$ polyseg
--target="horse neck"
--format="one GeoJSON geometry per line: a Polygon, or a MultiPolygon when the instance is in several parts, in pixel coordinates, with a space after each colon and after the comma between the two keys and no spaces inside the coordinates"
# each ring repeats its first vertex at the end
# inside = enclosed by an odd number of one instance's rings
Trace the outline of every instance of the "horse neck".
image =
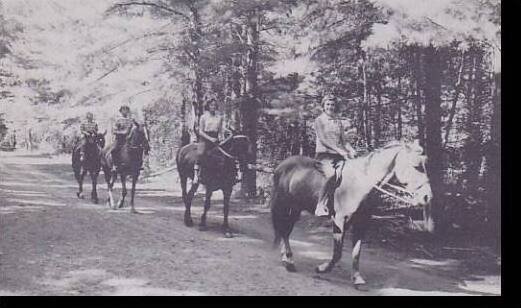
{"type": "Polygon", "coordinates": [[[356,159],[352,162],[354,168],[345,168],[349,170],[347,171],[354,169],[361,170],[368,183],[370,182],[371,186],[376,184],[385,178],[389,173],[393,171],[394,167],[395,160],[398,153],[401,149],[401,147],[397,147],[395,148],[383,149],[376,152],[372,153],[367,156],[356,159]]]}

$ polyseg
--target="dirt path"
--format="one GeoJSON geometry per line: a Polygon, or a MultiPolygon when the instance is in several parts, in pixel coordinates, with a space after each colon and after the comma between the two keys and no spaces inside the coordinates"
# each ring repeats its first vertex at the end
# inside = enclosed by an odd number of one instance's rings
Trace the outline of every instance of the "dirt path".
{"type": "MultiPolygon", "coordinates": [[[[272,235],[269,210],[259,205],[247,204],[237,201],[232,204],[230,222],[236,238],[225,239],[220,232],[222,217],[222,200],[214,200],[209,216],[209,231],[201,232],[196,228],[188,228],[183,225],[183,206],[176,188],[179,184],[172,180],[170,189],[159,183],[141,183],[136,199],[138,214],[129,214],[129,207],[116,211],[110,210],[104,202],[97,205],[75,198],[76,185],[68,162],[45,156],[0,153],[0,252],[0,295],[365,295],[491,295],[500,293],[499,276],[459,277],[457,260],[431,260],[413,259],[370,245],[364,245],[360,267],[368,283],[369,292],[355,290],[350,283],[350,247],[346,247],[343,259],[331,274],[314,274],[314,267],[330,256],[332,240],[328,228],[306,227],[314,217],[304,217],[294,232],[293,245],[298,273],[289,273],[279,264],[279,252],[271,249],[272,235]]],[[[198,224],[202,201],[199,197],[193,208],[194,221],[198,224]]],[[[103,181],[98,192],[101,199],[107,198],[103,181]]],[[[85,186],[86,196],[90,196],[90,182],[85,186]]]]}

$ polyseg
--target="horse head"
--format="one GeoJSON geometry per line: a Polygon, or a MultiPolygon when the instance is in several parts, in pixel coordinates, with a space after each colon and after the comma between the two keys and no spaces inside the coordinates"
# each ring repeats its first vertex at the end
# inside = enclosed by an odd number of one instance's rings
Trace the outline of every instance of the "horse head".
{"type": "Polygon", "coordinates": [[[148,133],[145,126],[144,125],[140,125],[137,121],[134,121],[134,124],[127,138],[127,144],[132,148],[140,148],[144,150],[145,154],[148,154],[149,149],[148,134],[148,133]]]}
{"type": "Polygon", "coordinates": [[[400,150],[398,152],[395,159],[394,174],[397,181],[401,184],[405,186],[405,190],[411,194],[413,205],[422,207],[424,216],[424,225],[426,230],[432,233],[434,230],[434,223],[432,217],[432,212],[431,203],[433,196],[425,164],[427,160],[427,156],[423,154],[424,150],[420,145],[417,139],[411,143],[404,143],[400,150]]]}
{"type": "Polygon", "coordinates": [[[234,135],[230,141],[231,145],[230,146],[230,151],[233,156],[235,156],[240,163],[243,164],[247,163],[249,159],[253,156],[253,149],[252,144],[250,140],[247,136],[243,135],[234,135]]]}
{"type": "Polygon", "coordinates": [[[85,138],[86,142],[86,148],[90,148],[95,145],[99,148],[103,148],[105,145],[105,136],[107,131],[106,130],[102,133],[84,133],[85,138]]]}

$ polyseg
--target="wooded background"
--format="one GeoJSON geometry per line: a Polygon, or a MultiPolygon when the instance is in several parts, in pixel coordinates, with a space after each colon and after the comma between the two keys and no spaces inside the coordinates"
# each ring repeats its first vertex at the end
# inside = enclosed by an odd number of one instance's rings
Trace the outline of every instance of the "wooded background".
{"type": "MultiPolygon", "coordinates": [[[[293,154],[314,155],[313,119],[321,112],[320,99],[330,92],[340,101],[342,115],[355,131],[348,136],[360,155],[396,139],[419,139],[429,157],[427,167],[435,196],[435,217],[441,229],[453,226],[455,217],[460,217],[458,224],[497,236],[500,230],[501,140],[501,0],[286,0],[151,0],[147,1],[77,0],[68,1],[4,0],[0,2],[0,138],[6,140],[15,131],[20,146],[30,148],[46,145],[58,152],[70,152],[85,113],[92,110],[102,129],[109,129],[120,104],[129,104],[135,115],[148,126],[152,140],[150,167],[159,170],[170,166],[183,136],[194,140],[194,119],[201,114],[204,102],[211,97],[217,98],[220,109],[237,130],[249,136],[254,143],[255,153],[250,162],[272,166],[293,154]]],[[[245,175],[241,190],[253,196],[269,190],[269,177],[252,170],[245,175]]]]}

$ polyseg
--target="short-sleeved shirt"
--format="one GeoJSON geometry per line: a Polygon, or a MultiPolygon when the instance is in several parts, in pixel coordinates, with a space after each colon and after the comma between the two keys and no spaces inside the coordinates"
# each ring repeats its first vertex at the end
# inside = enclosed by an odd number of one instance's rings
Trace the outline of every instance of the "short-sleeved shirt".
{"type": "Polygon", "coordinates": [[[120,134],[118,135],[130,133],[129,132],[130,130],[133,125],[133,119],[129,117],[128,118],[120,117],[116,120],[114,127],[114,134],[120,134]]]}
{"type": "Polygon", "coordinates": [[[97,133],[98,129],[98,127],[97,123],[93,122],[85,121],[83,122],[82,122],[80,126],[80,130],[81,132],[90,133],[97,133]]]}
{"type": "Polygon", "coordinates": [[[205,132],[206,133],[218,133],[222,131],[223,121],[223,120],[222,116],[218,115],[219,114],[213,115],[208,112],[202,115],[199,122],[199,129],[205,132]]]}
{"type": "MultiPolygon", "coordinates": [[[[344,128],[341,120],[337,118],[331,117],[324,112],[319,116],[315,120],[315,130],[320,122],[322,124],[323,130],[325,137],[329,143],[334,144],[342,148],[344,147],[343,132],[344,128]]],[[[324,144],[317,134],[316,141],[316,153],[327,153],[338,154],[336,151],[332,150],[324,144]]]]}

